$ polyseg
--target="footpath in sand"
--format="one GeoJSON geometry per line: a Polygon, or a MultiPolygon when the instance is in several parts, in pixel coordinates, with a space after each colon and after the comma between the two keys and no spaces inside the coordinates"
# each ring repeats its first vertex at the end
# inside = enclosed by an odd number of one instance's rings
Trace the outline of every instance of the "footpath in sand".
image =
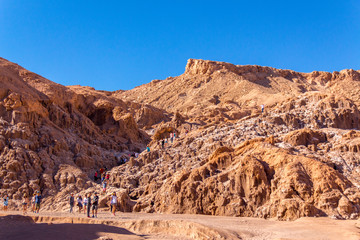
{"type": "Polygon", "coordinates": [[[88,218],[83,214],[40,212],[39,214],[29,213],[24,217],[19,211],[0,212],[0,239],[16,240],[25,239],[34,239],[38,240],[49,239],[55,240],[74,239],[79,240],[100,239],[104,240],[117,239],[127,240],[140,239],[250,239],[254,240],[265,239],[289,240],[294,239],[308,239],[334,240],[344,239],[349,240],[360,239],[360,222],[356,220],[335,220],[328,218],[302,218],[295,221],[289,222],[251,218],[224,217],[220,216],[155,214],[141,213],[118,213],[115,217],[107,212],[98,213],[98,218],[88,218]]]}

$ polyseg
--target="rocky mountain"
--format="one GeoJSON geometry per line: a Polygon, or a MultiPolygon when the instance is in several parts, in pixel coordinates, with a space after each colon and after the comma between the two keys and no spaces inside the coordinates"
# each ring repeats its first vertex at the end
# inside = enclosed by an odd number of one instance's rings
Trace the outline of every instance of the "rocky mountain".
{"type": "Polygon", "coordinates": [[[0,59],[0,152],[0,193],[3,197],[6,193],[16,200],[20,199],[24,193],[31,194],[37,190],[41,190],[45,196],[53,196],[59,192],[77,191],[93,186],[93,182],[89,179],[95,169],[102,167],[111,168],[118,165],[120,155],[129,152],[139,152],[143,150],[150,139],[148,135],[138,127],[134,115],[140,123],[148,124],[142,120],[145,116],[155,121],[160,115],[163,120],[163,111],[145,105],[128,103],[107,96],[107,92],[96,92],[87,88],[61,86],[4,59],[0,59]]]}
{"type": "MultiPolygon", "coordinates": [[[[178,77],[156,80],[128,91],[106,92],[80,86],[62,86],[0,58],[0,195],[9,194],[16,205],[24,192],[30,194],[37,189],[43,192],[46,208],[62,210],[66,208],[66,196],[71,192],[81,192],[100,190],[99,186],[90,179],[96,169],[106,166],[110,171],[110,187],[121,195],[120,209],[127,211],[208,214],[214,215],[251,216],[289,220],[305,216],[331,216],[335,218],[358,218],[360,209],[359,172],[360,133],[359,92],[360,72],[352,70],[331,73],[323,72],[302,73],[259,66],[241,66],[228,63],[190,59],[183,74],[178,77]],[[140,155],[119,166],[120,159],[136,152],[140,155]],[[265,111],[259,110],[261,104],[265,105],[265,111]],[[166,139],[164,146],[159,142],[166,139]],[[169,138],[175,132],[176,138],[169,138]],[[144,151],[148,145],[150,151],[144,151]]],[[[101,207],[108,206],[103,195],[101,207]]]]}

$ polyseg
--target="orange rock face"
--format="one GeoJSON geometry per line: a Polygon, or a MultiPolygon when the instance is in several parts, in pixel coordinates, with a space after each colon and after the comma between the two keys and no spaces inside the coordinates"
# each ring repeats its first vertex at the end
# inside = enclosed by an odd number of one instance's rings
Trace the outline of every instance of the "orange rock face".
{"type": "MultiPolygon", "coordinates": [[[[110,170],[110,189],[118,194],[120,210],[127,211],[206,214],[211,215],[250,216],[291,220],[305,216],[326,216],[349,219],[358,218],[360,209],[359,173],[360,141],[359,86],[360,72],[352,70],[331,73],[321,72],[303,73],[258,66],[242,66],[219,62],[190,59],[183,75],[162,80],[156,80],[128,91],[106,92],[80,86],[61,86],[5,60],[0,58],[0,195],[10,194],[13,204],[19,204],[23,193],[31,194],[36,190],[41,190],[44,197],[44,207],[50,209],[66,209],[67,194],[100,191],[100,186],[92,180],[93,172],[103,166],[110,170]]],[[[107,198],[105,194],[101,198],[101,207],[108,207],[107,198]]]]}

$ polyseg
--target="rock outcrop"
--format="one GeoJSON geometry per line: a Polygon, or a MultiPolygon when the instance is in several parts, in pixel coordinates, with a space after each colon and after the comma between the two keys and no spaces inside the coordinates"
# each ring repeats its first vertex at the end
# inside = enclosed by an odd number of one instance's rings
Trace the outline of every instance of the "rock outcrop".
{"type": "Polygon", "coordinates": [[[106,98],[106,93],[100,92],[91,96],[91,89],[85,95],[73,87],[68,88],[52,82],[3,59],[0,59],[1,94],[0,103],[0,195],[9,195],[14,200],[20,200],[25,192],[30,195],[39,189],[45,197],[55,196],[59,193],[66,194],[70,192],[79,191],[95,186],[91,179],[95,169],[102,167],[112,168],[118,164],[116,156],[123,152],[130,151],[140,152],[145,148],[150,139],[148,135],[139,128],[133,116],[129,113],[117,112],[115,108],[127,106],[124,102],[114,99],[106,98]]]}
{"type": "MultiPolygon", "coordinates": [[[[62,86],[0,58],[0,196],[9,195],[13,205],[19,204],[23,193],[31,194],[38,189],[43,193],[45,209],[65,210],[69,193],[83,194],[96,191],[100,193],[100,185],[92,180],[93,172],[101,167],[106,167],[110,173],[109,193],[115,192],[119,200],[118,208],[124,211],[183,213],[238,216],[251,216],[289,220],[307,216],[329,216],[342,219],[355,219],[359,217],[360,205],[360,164],[359,160],[360,154],[359,72],[352,70],[331,73],[321,72],[303,73],[258,66],[242,66],[219,62],[190,59],[183,75],[154,81],[129,91],[106,92],[80,86],[62,86]],[[263,112],[259,104],[265,104],[263,112]]],[[[100,208],[108,208],[109,195],[101,195],[100,208]]]]}

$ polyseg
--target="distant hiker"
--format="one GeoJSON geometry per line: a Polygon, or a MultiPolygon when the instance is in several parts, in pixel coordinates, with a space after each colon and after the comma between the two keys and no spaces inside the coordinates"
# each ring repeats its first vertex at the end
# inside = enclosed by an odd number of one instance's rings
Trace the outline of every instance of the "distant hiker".
{"type": "Polygon", "coordinates": [[[176,133],[175,132],[173,134],[175,140],[176,136],[176,133]]]}
{"type": "Polygon", "coordinates": [[[8,207],[9,198],[8,195],[5,195],[3,199],[4,203],[3,201],[3,210],[6,211],[7,211],[8,207]]]}
{"type": "Polygon", "coordinates": [[[78,195],[77,201],[77,205],[79,209],[79,213],[81,213],[83,205],[83,203],[82,196],[80,195],[78,195]]]}
{"type": "Polygon", "coordinates": [[[135,154],[135,158],[138,158],[139,155],[140,154],[136,152],[135,154]]]}
{"type": "Polygon", "coordinates": [[[102,169],[101,167],[99,171],[100,173],[101,176],[104,171],[103,167],[102,169]]]}
{"type": "Polygon", "coordinates": [[[109,180],[110,175],[108,171],[106,174],[106,180],[109,181],[109,180]]]}
{"type": "Polygon", "coordinates": [[[260,105],[261,109],[262,114],[264,111],[264,105],[262,105],[264,104],[260,105]]]}
{"type": "Polygon", "coordinates": [[[24,193],[22,202],[23,210],[23,214],[25,215],[27,211],[27,206],[29,203],[29,198],[27,194],[25,193],[24,193]]]}
{"type": "Polygon", "coordinates": [[[115,214],[117,203],[117,197],[115,192],[114,191],[111,197],[110,203],[111,209],[112,214],[115,216],[115,214]]]}
{"type": "Polygon", "coordinates": [[[150,152],[150,147],[147,147],[147,152],[150,152]]]}
{"type": "Polygon", "coordinates": [[[74,195],[72,192],[69,198],[70,209],[70,213],[73,213],[74,201],[75,203],[74,195]]]}
{"type": "Polygon", "coordinates": [[[103,183],[103,193],[107,192],[106,191],[107,184],[107,180],[104,180],[103,183]]]}
{"type": "Polygon", "coordinates": [[[101,181],[102,183],[105,179],[105,173],[102,173],[101,176],[101,181]]]}
{"type": "Polygon", "coordinates": [[[35,201],[36,193],[34,193],[32,198],[31,201],[31,206],[32,204],[31,208],[32,212],[36,213],[35,212],[35,204],[36,206],[35,201]]]}
{"type": "Polygon", "coordinates": [[[84,201],[83,199],[84,207],[84,213],[86,213],[88,202],[88,197],[87,199],[88,194],[85,194],[84,201]]]}
{"type": "Polygon", "coordinates": [[[163,149],[164,148],[165,142],[163,138],[161,141],[161,145],[163,149]]]}
{"type": "Polygon", "coordinates": [[[40,191],[37,191],[37,193],[35,197],[35,213],[39,213],[41,201],[42,195],[41,197],[40,191]]]}
{"type": "Polygon", "coordinates": [[[99,172],[95,171],[94,176],[94,181],[97,182],[98,178],[98,173],[99,172]]]}
{"type": "Polygon", "coordinates": [[[87,217],[90,218],[91,203],[91,193],[88,193],[87,198],[87,217]]]}
{"type": "Polygon", "coordinates": [[[97,219],[97,213],[99,201],[99,198],[96,192],[95,191],[95,195],[93,199],[92,210],[92,215],[93,219],[95,216],[97,219]]]}

